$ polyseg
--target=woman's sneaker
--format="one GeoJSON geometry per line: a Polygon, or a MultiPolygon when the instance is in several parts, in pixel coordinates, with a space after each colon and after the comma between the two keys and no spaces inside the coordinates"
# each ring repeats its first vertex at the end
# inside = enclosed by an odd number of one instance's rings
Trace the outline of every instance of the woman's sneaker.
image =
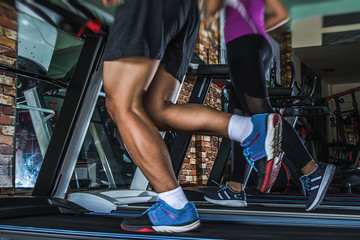
{"type": "Polygon", "coordinates": [[[188,202],[182,209],[177,209],[173,208],[160,199],[139,217],[133,218],[128,218],[123,220],[121,227],[124,230],[138,232],[185,232],[192,231],[200,227],[200,222],[199,217],[194,204],[192,202],[188,202]]]}
{"type": "Polygon", "coordinates": [[[204,197],[206,201],[216,204],[221,205],[233,207],[246,207],[247,205],[246,199],[246,195],[244,191],[238,191],[240,192],[235,191],[228,187],[228,182],[224,185],[220,185],[220,189],[216,191],[218,192],[206,193],[204,197]]]}
{"type": "Polygon", "coordinates": [[[264,114],[258,114],[253,116],[251,120],[253,124],[253,131],[241,144],[244,148],[243,152],[248,162],[255,171],[258,172],[259,179],[258,184],[258,189],[262,192],[269,192],[277,177],[281,167],[281,157],[282,123],[282,119],[280,115],[276,113],[272,113],[270,114],[266,113],[264,114]],[[255,167],[255,161],[257,161],[258,168],[255,167]]]}
{"type": "Polygon", "coordinates": [[[303,186],[304,193],[308,196],[308,200],[305,207],[306,211],[311,211],[315,209],[319,206],[323,199],[326,193],[330,183],[334,175],[336,167],[331,164],[321,163],[317,163],[317,169],[311,174],[300,177],[300,180],[303,186]]]}

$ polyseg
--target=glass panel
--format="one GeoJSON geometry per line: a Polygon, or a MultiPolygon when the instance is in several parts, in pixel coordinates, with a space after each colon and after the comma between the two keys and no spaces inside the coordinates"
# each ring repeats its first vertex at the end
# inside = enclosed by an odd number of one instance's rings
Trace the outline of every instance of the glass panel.
{"type": "Polygon", "coordinates": [[[48,23],[38,19],[35,14],[31,15],[20,12],[18,14],[18,49],[17,68],[32,74],[36,74],[35,76],[23,76],[18,75],[17,79],[16,144],[15,185],[16,188],[33,188],[35,183],[55,125],[59,115],[66,92],[67,90],[51,83],[51,80],[56,80],[68,84],[71,78],[83,45],[83,40],[74,37],[60,30],[48,23]],[[43,80],[36,75],[49,79],[49,81],[43,80]]]}
{"type": "Polygon", "coordinates": [[[97,103],[84,141],[81,150],[69,187],[71,191],[77,190],[96,189],[123,188],[128,188],[131,184],[136,168],[136,166],[126,151],[115,124],[111,119],[105,107],[105,99],[100,96],[97,103]]]}
{"type": "Polygon", "coordinates": [[[80,53],[83,44],[82,40],[68,34],[47,23],[29,15],[19,12],[18,15],[18,56],[17,65],[18,69],[37,74],[50,77],[55,79],[60,78],[66,82],[71,78],[70,70],[74,68],[80,53]]]}

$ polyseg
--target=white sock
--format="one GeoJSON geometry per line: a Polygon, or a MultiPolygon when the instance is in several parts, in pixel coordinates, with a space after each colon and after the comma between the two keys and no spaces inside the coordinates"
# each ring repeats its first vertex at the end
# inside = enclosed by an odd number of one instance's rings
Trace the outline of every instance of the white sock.
{"type": "Polygon", "coordinates": [[[253,130],[253,125],[251,121],[251,117],[247,117],[234,114],[230,119],[228,127],[228,134],[230,139],[235,141],[242,142],[248,137],[253,130]]]}
{"type": "Polygon", "coordinates": [[[178,188],[165,192],[159,193],[159,198],[160,198],[167,203],[167,204],[176,209],[181,209],[188,203],[188,199],[186,197],[181,187],[179,186],[178,188]]]}

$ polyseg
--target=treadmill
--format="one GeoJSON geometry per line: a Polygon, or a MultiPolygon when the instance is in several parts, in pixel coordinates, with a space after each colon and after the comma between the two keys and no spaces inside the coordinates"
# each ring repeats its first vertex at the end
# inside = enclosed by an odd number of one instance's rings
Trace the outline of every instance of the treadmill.
{"type": "MultiPolygon", "coordinates": [[[[7,239],[238,239],[242,237],[249,239],[271,239],[275,237],[310,238],[350,238],[360,234],[359,223],[360,216],[357,203],[359,198],[355,197],[341,205],[334,200],[329,206],[319,208],[316,212],[305,213],[302,204],[306,199],[284,197],[281,201],[281,195],[275,201],[271,201],[271,197],[259,197],[249,201],[249,207],[245,209],[236,209],[212,205],[201,200],[201,193],[190,199],[196,202],[202,224],[199,230],[191,233],[159,234],[133,233],[122,231],[119,226],[122,218],[138,216],[157,198],[148,191],[148,183],[142,179],[137,184],[141,187],[131,188],[136,185],[136,169],[129,186],[125,176],[129,171],[120,179],[113,175],[113,180],[109,179],[120,167],[109,162],[110,150],[96,144],[109,138],[101,137],[99,125],[104,126],[101,110],[103,95],[101,91],[102,83],[102,74],[101,58],[107,36],[100,34],[87,34],[73,74],[68,85],[53,79],[2,66],[2,70],[32,79],[51,82],[67,90],[61,111],[52,134],[34,189],[32,196],[0,197],[0,237],[7,239]],[[130,197],[127,201],[114,203],[117,209],[110,208],[100,211],[96,211],[84,205],[69,200],[71,195],[84,189],[84,184],[105,193],[111,187],[125,187],[125,191],[137,191],[137,195],[130,197]],[[90,176],[92,165],[87,165],[87,174],[80,170],[76,172],[78,158],[84,150],[83,143],[87,139],[93,141],[103,169],[103,175],[109,180],[102,182],[106,189],[80,177],[81,174],[90,176]]],[[[191,100],[200,103],[205,97],[210,84],[214,78],[206,71],[206,76],[201,76],[200,70],[208,67],[196,62],[191,68],[197,68],[198,75],[191,100]]],[[[175,133],[166,133],[164,137],[169,143],[169,148],[174,161],[174,169],[182,164],[175,159],[183,159],[182,153],[185,146],[180,144],[189,141],[189,136],[175,133]]],[[[126,159],[130,157],[123,153],[122,157],[126,159]]]]}

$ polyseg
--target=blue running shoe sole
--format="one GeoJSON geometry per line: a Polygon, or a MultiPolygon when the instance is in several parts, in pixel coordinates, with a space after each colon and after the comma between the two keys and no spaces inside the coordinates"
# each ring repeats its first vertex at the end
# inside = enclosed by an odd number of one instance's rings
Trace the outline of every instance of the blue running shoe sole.
{"type": "Polygon", "coordinates": [[[276,180],[278,175],[281,168],[282,156],[281,150],[282,130],[282,119],[280,115],[276,113],[272,113],[267,116],[267,133],[265,141],[265,149],[267,157],[266,165],[265,170],[264,179],[258,188],[262,192],[269,192],[276,180]]]}

